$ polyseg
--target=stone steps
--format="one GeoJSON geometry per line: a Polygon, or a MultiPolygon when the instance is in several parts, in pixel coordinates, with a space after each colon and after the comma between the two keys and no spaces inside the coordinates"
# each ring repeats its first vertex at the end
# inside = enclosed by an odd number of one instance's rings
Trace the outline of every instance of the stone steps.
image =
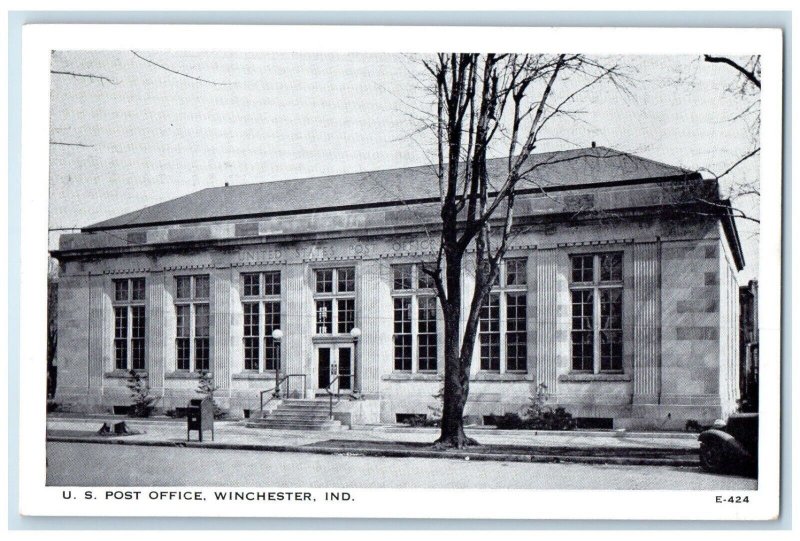
{"type": "Polygon", "coordinates": [[[333,431],[344,429],[340,421],[330,419],[329,412],[329,402],[325,400],[303,399],[287,399],[280,403],[276,408],[259,418],[247,422],[246,426],[256,428],[333,431]]]}

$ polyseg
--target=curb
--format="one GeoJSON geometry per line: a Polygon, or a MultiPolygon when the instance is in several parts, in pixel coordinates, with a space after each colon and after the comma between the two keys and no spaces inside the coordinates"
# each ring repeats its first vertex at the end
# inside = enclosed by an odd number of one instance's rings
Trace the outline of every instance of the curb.
{"type": "Polygon", "coordinates": [[[672,458],[668,457],[634,457],[614,456],[598,457],[578,455],[574,456],[539,453],[522,454],[486,453],[453,450],[447,451],[400,449],[357,449],[341,447],[327,447],[303,446],[254,444],[238,443],[225,443],[190,441],[185,442],[112,439],[103,439],[91,437],[63,436],[47,436],[47,442],[125,445],[152,447],[203,448],[210,449],[300,453],[313,454],[374,457],[456,459],[482,461],[543,463],[579,463],[583,464],[694,467],[699,466],[699,458],[686,456],[672,458]]]}

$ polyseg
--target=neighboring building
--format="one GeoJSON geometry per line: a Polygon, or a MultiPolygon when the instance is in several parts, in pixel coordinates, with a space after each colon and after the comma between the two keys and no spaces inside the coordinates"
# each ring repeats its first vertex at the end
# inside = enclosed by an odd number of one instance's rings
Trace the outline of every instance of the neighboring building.
{"type": "Polygon", "coordinates": [[[750,280],[747,285],[740,287],[740,329],[739,333],[740,341],[740,386],[741,410],[757,412],[759,405],[758,381],[759,377],[759,336],[758,313],[758,284],[757,280],[750,280]]]}
{"type": "MultiPolygon", "coordinates": [[[[275,370],[292,376],[283,385],[294,397],[324,395],[335,366],[339,391],[360,399],[340,401],[336,412],[353,423],[395,422],[402,415],[428,413],[442,382],[442,314],[420,264],[437,256],[438,184],[430,166],[206,189],[83,228],[81,233],[63,235],[54,256],[60,261],[57,400],[81,409],[106,410],[130,403],[124,381],[129,369],[145,372],[163,410],[183,406],[195,393],[199,371],[212,372],[219,402],[238,416],[259,410],[259,392],[274,387],[275,370]],[[279,346],[271,336],[278,327],[284,335],[279,346]],[[355,326],[362,332],[356,342],[350,333],[355,326]]],[[[702,179],[700,174],[609,149],[591,148],[532,156],[538,166],[515,200],[516,234],[505,258],[501,278],[483,310],[466,414],[476,418],[523,409],[543,383],[551,401],[595,426],[683,428],[688,419],[706,423],[735,410],[739,389],[739,288],[736,277],[744,263],[736,228],[726,201],[719,200],[715,181],[702,179]]],[[[502,176],[507,159],[490,160],[489,169],[502,176]]],[[[472,278],[464,271],[465,299],[472,293],[472,278]]]]}

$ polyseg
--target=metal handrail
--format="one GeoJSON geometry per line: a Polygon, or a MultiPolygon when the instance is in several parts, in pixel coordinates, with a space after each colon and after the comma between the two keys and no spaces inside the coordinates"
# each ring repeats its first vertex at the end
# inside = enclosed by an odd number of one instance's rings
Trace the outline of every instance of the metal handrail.
{"type": "MultiPolygon", "coordinates": [[[[260,391],[260,410],[263,414],[263,409],[265,404],[264,399],[264,394],[272,392],[272,397],[265,403],[268,403],[272,400],[280,397],[280,386],[290,378],[295,377],[301,377],[303,380],[302,389],[305,390],[307,374],[285,374],[284,376],[276,380],[275,384],[272,388],[260,391]]],[[[286,390],[285,396],[289,397],[289,386],[288,384],[284,387],[286,390]]]]}
{"type": "MultiPolygon", "coordinates": [[[[331,379],[328,385],[325,389],[329,396],[329,419],[333,419],[332,411],[333,403],[333,398],[334,394],[331,390],[332,385],[338,380],[340,376],[336,375],[333,379],[331,379]]],[[[336,394],[337,398],[337,404],[338,402],[339,392],[338,385],[336,394]]]]}

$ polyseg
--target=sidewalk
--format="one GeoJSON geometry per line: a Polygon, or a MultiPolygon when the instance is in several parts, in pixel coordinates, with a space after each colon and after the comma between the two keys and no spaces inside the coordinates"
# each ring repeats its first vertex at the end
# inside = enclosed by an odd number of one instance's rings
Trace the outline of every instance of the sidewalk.
{"type": "Polygon", "coordinates": [[[613,433],[570,431],[555,433],[495,430],[482,427],[465,429],[467,434],[482,445],[464,450],[435,450],[431,444],[437,438],[438,429],[389,426],[365,426],[334,432],[279,430],[246,427],[242,421],[216,421],[214,442],[206,431],[203,443],[197,441],[197,432],[192,432],[192,441],[186,442],[186,419],[132,419],[116,417],[70,418],[50,416],[47,422],[48,441],[194,447],[290,452],[376,456],[408,456],[432,458],[457,458],[483,460],[526,461],[559,461],[599,463],[693,466],[698,464],[697,451],[699,447],[696,437],[689,434],[672,435],[639,433],[620,435],[613,433]],[[123,420],[139,434],[124,436],[98,436],[96,432],[104,422],[119,422],[123,420]]]}

